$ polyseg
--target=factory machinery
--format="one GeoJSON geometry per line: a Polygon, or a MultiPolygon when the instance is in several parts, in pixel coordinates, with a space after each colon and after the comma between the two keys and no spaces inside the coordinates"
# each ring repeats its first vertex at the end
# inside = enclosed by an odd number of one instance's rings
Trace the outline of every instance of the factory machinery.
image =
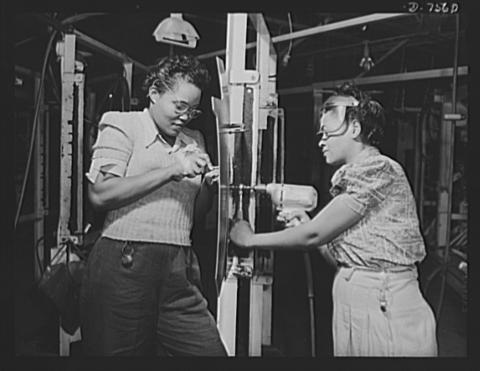
{"type": "MultiPolygon", "coordinates": [[[[283,109],[279,105],[276,85],[277,57],[268,28],[261,14],[230,13],[227,17],[227,42],[224,59],[216,56],[216,66],[221,89],[221,97],[212,97],[212,109],[216,117],[217,160],[220,171],[217,211],[217,226],[215,280],[218,297],[217,306],[217,324],[229,356],[238,355],[239,312],[247,311],[248,324],[247,355],[262,356],[262,347],[272,345],[272,291],[274,276],[274,252],[264,250],[248,251],[237,249],[229,243],[228,233],[232,220],[246,219],[257,233],[271,231],[284,227],[275,219],[279,210],[293,208],[311,211],[317,206],[317,192],[312,186],[286,183],[284,178],[285,162],[285,117],[283,109]],[[247,307],[240,305],[239,282],[249,285],[247,307]],[[255,46],[255,68],[246,68],[246,50],[255,46]],[[247,22],[253,25],[256,31],[256,41],[247,43],[247,22]]],[[[89,241],[88,226],[84,213],[84,149],[92,139],[84,135],[84,119],[95,120],[92,107],[95,96],[84,92],[85,76],[83,63],[77,59],[76,42],[107,53],[123,63],[127,94],[131,98],[133,67],[146,71],[147,67],[81,34],[52,23],[55,28],[64,31],[62,40],[57,43],[56,50],[61,69],[60,180],[59,214],[56,235],[56,246],[48,254],[44,253],[43,222],[48,206],[48,179],[42,179],[49,165],[45,130],[48,120],[42,107],[44,103],[37,100],[34,130],[37,139],[33,147],[35,154],[34,172],[35,184],[44,186],[35,188],[34,207],[36,249],[39,253],[41,264],[35,267],[37,278],[41,273],[38,268],[49,261],[45,257],[52,256],[51,263],[64,261],[67,255],[75,259],[76,253],[89,241]]],[[[451,179],[451,170],[445,177],[439,198],[439,215],[447,215],[438,225],[441,230],[436,234],[444,236],[442,246],[449,246],[450,232],[448,227],[451,216],[451,189],[447,189],[451,179]]],[[[311,355],[315,357],[315,333],[312,274],[309,256],[305,253],[305,267],[310,316],[310,333],[311,355]]],[[[60,325],[60,355],[70,355],[70,344],[81,339],[80,328],[68,332],[60,325]]],[[[366,19],[353,20],[338,28],[399,15],[373,15],[366,19]]],[[[453,127],[462,120],[458,117],[446,117],[449,112],[458,112],[442,103],[445,108],[443,118],[453,127]]],[[[315,109],[321,106],[322,96],[314,86],[315,109]]],[[[43,79],[36,77],[36,91],[41,91],[43,79]]],[[[452,168],[453,154],[451,149],[446,159],[452,168]]],[[[22,222],[18,208],[15,223],[22,222]]],[[[454,141],[453,128],[447,137],[454,141]]],[[[54,39],[54,33],[49,41],[49,49],[54,39]]],[[[304,33],[289,38],[309,35],[304,33]]],[[[277,36],[277,41],[288,39],[277,36]]],[[[423,189],[423,183],[416,188],[423,189]]],[[[455,90],[452,98],[455,103],[455,90]]]]}

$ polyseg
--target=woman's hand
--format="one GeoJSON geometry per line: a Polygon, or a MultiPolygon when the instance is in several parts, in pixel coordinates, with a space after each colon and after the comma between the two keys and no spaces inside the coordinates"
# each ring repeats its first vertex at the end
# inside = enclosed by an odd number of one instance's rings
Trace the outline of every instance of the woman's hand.
{"type": "Polygon", "coordinates": [[[236,246],[248,248],[251,247],[251,240],[254,235],[254,233],[250,225],[247,221],[243,220],[238,220],[240,221],[236,221],[230,230],[230,239],[236,246]]]}
{"type": "Polygon", "coordinates": [[[220,172],[218,166],[211,166],[208,170],[204,175],[204,181],[209,187],[218,183],[219,179],[220,172]]]}
{"type": "Polygon", "coordinates": [[[294,227],[300,224],[303,224],[310,221],[310,217],[304,210],[300,209],[282,209],[277,216],[277,220],[284,223],[285,227],[289,228],[294,227]]]}
{"type": "Polygon", "coordinates": [[[198,147],[187,146],[181,149],[174,154],[176,161],[177,169],[177,173],[174,177],[175,180],[178,180],[184,177],[192,178],[202,174],[206,171],[204,170],[212,165],[209,157],[206,153],[201,151],[198,147]]]}

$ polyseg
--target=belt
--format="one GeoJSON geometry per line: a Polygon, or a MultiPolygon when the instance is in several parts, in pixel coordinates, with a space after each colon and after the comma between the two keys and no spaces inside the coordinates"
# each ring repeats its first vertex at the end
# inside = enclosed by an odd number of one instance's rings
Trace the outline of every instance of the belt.
{"type": "MultiPolygon", "coordinates": [[[[337,263],[338,267],[342,268],[351,269],[351,270],[345,278],[346,281],[350,281],[351,278],[355,271],[362,271],[373,272],[381,274],[392,273],[400,273],[414,270],[417,267],[414,265],[404,266],[400,266],[385,268],[381,268],[361,266],[351,266],[345,263],[337,263]]],[[[382,280],[382,286],[379,293],[379,306],[381,311],[386,315],[387,309],[387,298],[388,284],[389,280],[387,275],[382,280]]]]}
{"type": "Polygon", "coordinates": [[[355,265],[353,266],[346,263],[341,263],[340,261],[337,265],[338,267],[357,270],[382,273],[380,272],[387,273],[398,273],[405,272],[411,270],[416,270],[416,265],[400,266],[386,267],[382,268],[378,267],[372,267],[355,265]]]}

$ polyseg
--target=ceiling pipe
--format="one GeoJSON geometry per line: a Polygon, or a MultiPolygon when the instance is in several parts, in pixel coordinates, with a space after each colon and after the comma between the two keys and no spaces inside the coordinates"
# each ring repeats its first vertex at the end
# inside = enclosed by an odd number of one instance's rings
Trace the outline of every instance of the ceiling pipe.
{"type": "MultiPolygon", "coordinates": [[[[402,82],[414,80],[429,79],[444,78],[453,76],[454,73],[453,68],[441,68],[439,69],[435,69],[407,72],[366,77],[362,77],[354,80],[357,86],[363,85],[402,82]]],[[[352,81],[351,77],[350,79],[345,79],[319,82],[304,86],[279,89],[278,92],[281,95],[288,95],[295,94],[310,93],[316,89],[328,89],[333,88],[345,82],[352,81]]],[[[467,76],[469,71],[469,66],[459,66],[457,70],[457,76],[467,76]]]]}
{"type": "MultiPolygon", "coordinates": [[[[271,39],[273,43],[277,43],[290,40],[301,38],[345,28],[363,24],[406,16],[412,16],[412,14],[406,13],[383,13],[379,14],[373,14],[336,22],[318,26],[311,28],[290,33],[276,36],[271,39]]],[[[224,55],[227,50],[224,49],[196,56],[200,59],[204,59],[217,56],[224,55]]],[[[246,44],[246,49],[250,49],[256,47],[256,42],[253,42],[246,44]]]]}

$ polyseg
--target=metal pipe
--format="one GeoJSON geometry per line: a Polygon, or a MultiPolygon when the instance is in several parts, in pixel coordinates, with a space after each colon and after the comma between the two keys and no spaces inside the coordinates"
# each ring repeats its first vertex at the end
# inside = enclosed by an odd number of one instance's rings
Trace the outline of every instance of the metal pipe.
{"type": "Polygon", "coordinates": [[[299,38],[304,37],[310,36],[321,33],[332,31],[339,29],[370,23],[378,21],[390,19],[398,17],[410,15],[407,13],[386,13],[384,14],[374,14],[368,15],[324,25],[322,25],[311,28],[273,37],[272,40],[275,43],[299,38]]]}
{"type": "MultiPolygon", "coordinates": [[[[440,78],[449,77],[453,75],[453,68],[444,68],[442,69],[436,69],[417,71],[383,75],[367,77],[363,77],[355,80],[355,85],[363,85],[406,81],[413,80],[440,78]]],[[[348,81],[352,79],[342,79],[340,80],[334,80],[314,83],[310,85],[298,87],[280,89],[278,94],[283,95],[309,93],[316,89],[329,89],[348,81]]],[[[460,66],[457,70],[458,76],[468,75],[469,66],[460,66]]]]}
{"type": "MultiPolygon", "coordinates": [[[[310,36],[317,34],[333,31],[335,30],[373,22],[405,16],[411,16],[411,14],[405,13],[386,13],[384,14],[373,14],[359,17],[324,25],[317,26],[311,28],[273,37],[271,42],[276,43],[310,36]]],[[[199,59],[203,59],[223,55],[226,53],[226,49],[216,51],[207,53],[197,56],[199,59]]],[[[245,45],[247,50],[256,46],[256,42],[252,42],[245,45]]]]}
{"type": "Polygon", "coordinates": [[[149,67],[131,58],[126,54],[118,51],[110,47],[75,29],[73,31],[78,38],[78,42],[93,49],[122,62],[129,62],[133,63],[136,67],[145,71],[149,71],[149,67]]]}
{"type": "MultiPolygon", "coordinates": [[[[302,52],[296,52],[294,56],[297,58],[310,56],[321,53],[324,54],[324,58],[330,58],[333,56],[341,55],[344,50],[348,53],[351,53],[352,49],[363,46],[363,41],[345,45],[319,49],[302,52]]],[[[379,39],[369,41],[369,45],[372,46],[378,44],[383,44],[394,43],[399,40],[406,39],[410,39],[430,36],[430,32],[416,32],[412,33],[405,34],[379,39]]],[[[429,41],[424,40],[420,40],[410,44],[413,46],[422,46],[429,43],[429,41]]],[[[453,33],[445,33],[444,36],[447,37],[453,35],[453,33]]],[[[380,47],[379,46],[375,48],[377,51],[380,47]]]]}
{"type": "Polygon", "coordinates": [[[458,59],[459,37],[459,16],[457,13],[455,17],[456,25],[455,39],[454,52],[453,79],[452,84],[453,82],[452,91],[452,113],[456,113],[456,104],[457,86],[458,64],[458,59]]]}

